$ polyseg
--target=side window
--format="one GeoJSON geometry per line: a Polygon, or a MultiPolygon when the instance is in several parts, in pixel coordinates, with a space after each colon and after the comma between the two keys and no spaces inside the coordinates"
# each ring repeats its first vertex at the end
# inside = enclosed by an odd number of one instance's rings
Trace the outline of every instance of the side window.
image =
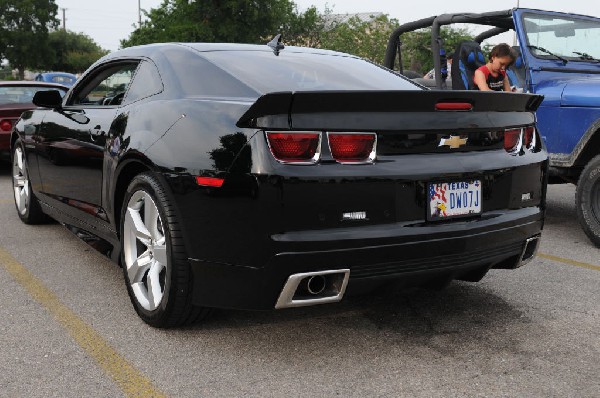
{"type": "Polygon", "coordinates": [[[139,66],[135,74],[133,81],[130,83],[128,92],[123,103],[131,103],[144,98],[160,93],[163,89],[163,85],[158,71],[152,62],[142,61],[139,66]]]}
{"type": "Polygon", "coordinates": [[[68,105],[83,105],[106,106],[112,106],[121,104],[138,65],[138,62],[132,62],[122,63],[122,62],[115,65],[103,68],[97,73],[90,78],[88,83],[82,89],[75,93],[68,105]]]}

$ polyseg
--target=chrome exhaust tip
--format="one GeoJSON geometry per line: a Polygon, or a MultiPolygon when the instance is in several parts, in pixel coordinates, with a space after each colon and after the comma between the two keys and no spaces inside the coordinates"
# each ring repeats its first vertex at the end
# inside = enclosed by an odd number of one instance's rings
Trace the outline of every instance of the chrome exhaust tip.
{"type": "Polygon", "coordinates": [[[275,305],[275,309],[294,307],[298,307],[337,302],[341,300],[345,292],[349,277],[350,269],[342,269],[340,270],[332,270],[293,274],[289,277],[284,286],[275,305]]]}
{"type": "Polygon", "coordinates": [[[516,268],[522,267],[524,265],[528,263],[534,259],[538,250],[540,241],[541,235],[537,235],[526,239],[525,244],[519,260],[517,263],[516,268]]]}

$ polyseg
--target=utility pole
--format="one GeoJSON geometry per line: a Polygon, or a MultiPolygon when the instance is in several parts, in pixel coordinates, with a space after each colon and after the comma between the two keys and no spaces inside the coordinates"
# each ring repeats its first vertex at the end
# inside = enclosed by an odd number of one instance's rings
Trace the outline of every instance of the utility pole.
{"type": "Polygon", "coordinates": [[[63,31],[66,31],[66,19],[65,15],[66,11],[66,8],[61,8],[63,17],[62,20],[62,27],[63,31]]]}

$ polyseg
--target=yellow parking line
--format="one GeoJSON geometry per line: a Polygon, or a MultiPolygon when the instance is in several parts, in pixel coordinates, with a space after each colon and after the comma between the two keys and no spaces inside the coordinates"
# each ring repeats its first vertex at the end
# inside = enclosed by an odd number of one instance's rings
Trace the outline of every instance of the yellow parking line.
{"type": "Polygon", "coordinates": [[[100,367],[110,376],[127,397],[166,397],[149,380],[114,349],[110,346],[108,342],[67,307],[61,303],[57,296],[23,266],[18,262],[4,249],[0,246],[0,264],[24,289],[40,304],[47,309],[70,334],[80,347],[97,362],[100,367]]]}
{"type": "Polygon", "coordinates": [[[600,271],[600,266],[581,262],[575,260],[567,259],[551,255],[537,252],[537,256],[542,258],[562,263],[579,267],[593,270],[600,271]]]}

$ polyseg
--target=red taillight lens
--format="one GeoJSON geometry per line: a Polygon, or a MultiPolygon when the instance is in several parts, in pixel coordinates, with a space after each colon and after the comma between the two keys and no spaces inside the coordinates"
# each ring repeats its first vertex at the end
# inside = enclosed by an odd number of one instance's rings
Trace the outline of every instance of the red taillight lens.
{"type": "Polygon", "coordinates": [[[356,134],[346,133],[329,133],[328,136],[329,144],[333,158],[340,163],[360,163],[373,161],[375,157],[375,150],[376,134],[372,133],[360,133],[356,134]]]}
{"type": "Polygon", "coordinates": [[[197,176],[196,179],[197,184],[201,186],[211,187],[215,187],[218,188],[222,186],[225,179],[213,177],[207,177],[197,176]]]}
{"type": "Polygon", "coordinates": [[[320,133],[304,132],[268,132],[267,137],[270,149],[274,157],[281,162],[290,163],[314,163],[318,160],[320,153],[320,133]]]}
{"type": "Polygon", "coordinates": [[[521,138],[521,128],[517,129],[510,129],[504,131],[504,149],[508,152],[515,152],[520,150],[519,146],[521,138]]]}
{"type": "Polygon", "coordinates": [[[528,149],[534,149],[535,145],[535,128],[531,126],[523,129],[523,134],[524,146],[528,149]]]}
{"type": "Polygon", "coordinates": [[[13,124],[11,120],[4,119],[0,121],[0,130],[7,132],[9,132],[12,130],[13,126],[13,124]]]}

